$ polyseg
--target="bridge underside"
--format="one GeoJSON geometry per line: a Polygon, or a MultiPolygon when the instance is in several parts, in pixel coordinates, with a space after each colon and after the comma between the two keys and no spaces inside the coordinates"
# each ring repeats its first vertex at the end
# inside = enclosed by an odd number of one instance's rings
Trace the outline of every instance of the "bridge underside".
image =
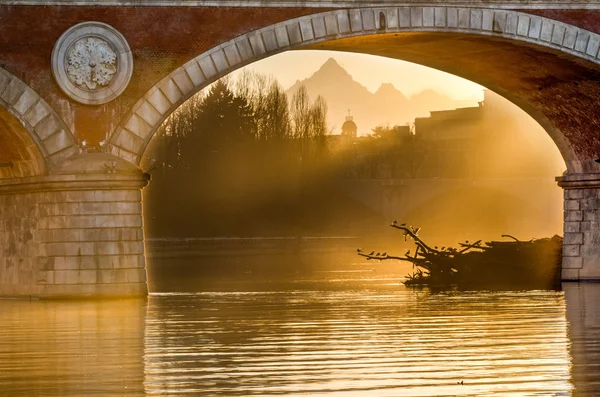
{"type": "Polygon", "coordinates": [[[0,107],[0,179],[19,177],[24,177],[42,174],[45,170],[44,159],[36,144],[22,125],[4,108],[0,107]]]}
{"type": "Polygon", "coordinates": [[[597,132],[600,125],[600,77],[600,68],[596,65],[562,53],[531,44],[493,37],[463,34],[415,32],[396,34],[385,34],[339,39],[309,46],[304,48],[364,53],[404,60],[434,68],[471,80],[504,96],[528,113],[541,124],[558,146],[570,172],[576,173],[600,171],[600,167],[592,161],[600,152],[600,136],[597,132]]]}

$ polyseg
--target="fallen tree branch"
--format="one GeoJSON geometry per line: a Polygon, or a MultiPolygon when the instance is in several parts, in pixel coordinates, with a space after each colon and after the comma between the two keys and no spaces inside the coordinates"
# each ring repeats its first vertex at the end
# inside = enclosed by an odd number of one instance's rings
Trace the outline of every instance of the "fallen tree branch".
{"type": "Polygon", "coordinates": [[[562,246],[562,238],[558,236],[524,242],[510,235],[501,235],[516,240],[508,242],[493,241],[482,244],[482,239],[470,244],[468,240],[458,244],[459,248],[428,246],[418,235],[419,229],[404,224],[398,225],[395,220],[390,226],[403,232],[405,240],[410,236],[416,245],[413,257],[410,249],[402,256],[390,255],[373,251],[366,255],[360,248],[357,254],[369,260],[396,260],[413,263],[413,273],[406,276],[405,285],[421,284],[434,285],[467,284],[496,284],[502,282],[512,282],[529,283],[536,286],[549,287],[557,285],[560,281],[560,265],[562,246]]]}
{"type": "Polygon", "coordinates": [[[521,241],[514,237],[514,236],[506,234],[502,234],[501,237],[505,237],[513,239],[517,242],[521,242],[521,241]]]}

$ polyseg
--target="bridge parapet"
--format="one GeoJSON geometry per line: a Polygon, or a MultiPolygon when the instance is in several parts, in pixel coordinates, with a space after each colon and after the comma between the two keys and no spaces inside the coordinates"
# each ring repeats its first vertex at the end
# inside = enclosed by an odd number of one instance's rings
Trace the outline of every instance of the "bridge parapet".
{"type": "MultiPolygon", "coordinates": [[[[255,7],[294,8],[301,7],[334,8],[374,7],[398,5],[399,0],[182,0],[55,0],[1,0],[0,5],[7,3],[11,5],[53,5],[57,6],[64,5],[86,6],[95,5],[120,7],[141,6],[170,7],[255,7]]],[[[487,8],[554,9],[593,9],[600,8],[596,0],[556,0],[552,1],[542,0],[529,0],[525,2],[521,0],[472,0],[468,1],[462,0],[404,0],[400,3],[407,5],[420,5],[469,6],[487,8]]]]}

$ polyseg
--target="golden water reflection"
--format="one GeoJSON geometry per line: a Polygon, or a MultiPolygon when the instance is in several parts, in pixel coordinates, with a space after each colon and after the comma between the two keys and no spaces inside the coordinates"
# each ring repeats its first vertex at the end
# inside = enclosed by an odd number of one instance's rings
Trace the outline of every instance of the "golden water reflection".
{"type": "Polygon", "coordinates": [[[143,358],[144,332],[147,300],[132,300],[105,302],[61,302],[2,300],[0,304],[0,396],[109,396],[114,395],[143,396],[144,363],[143,358]]]}
{"type": "Polygon", "coordinates": [[[210,395],[388,395],[392,396],[485,395],[535,395],[540,392],[567,395],[571,391],[565,306],[562,292],[517,292],[439,293],[417,292],[397,287],[391,290],[301,290],[281,292],[242,292],[183,294],[168,294],[151,297],[146,332],[146,390],[149,395],[195,395],[201,390],[210,395]]]}
{"type": "Polygon", "coordinates": [[[357,283],[320,283],[296,284],[294,288],[251,288],[234,291],[151,295],[147,301],[79,302],[0,301],[0,396],[112,396],[285,395],[336,396],[340,395],[429,396],[465,395],[476,396],[600,396],[600,284],[565,284],[564,291],[440,292],[407,289],[389,281],[362,279],[357,283]]]}
{"type": "Polygon", "coordinates": [[[563,287],[567,309],[566,313],[569,325],[570,352],[572,363],[572,382],[574,386],[573,396],[581,397],[594,396],[600,396],[600,283],[563,283],[563,287]]]}

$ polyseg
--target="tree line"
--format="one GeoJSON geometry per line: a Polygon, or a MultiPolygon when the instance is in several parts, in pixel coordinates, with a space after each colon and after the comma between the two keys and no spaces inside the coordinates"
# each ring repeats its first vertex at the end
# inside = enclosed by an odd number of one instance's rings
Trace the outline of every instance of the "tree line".
{"type": "Polygon", "coordinates": [[[149,212],[155,217],[145,220],[149,236],[298,235],[315,234],[314,230],[322,230],[325,234],[345,231],[348,213],[360,211],[331,184],[336,168],[331,166],[331,156],[327,149],[327,104],[322,97],[310,98],[305,88],[301,88],[289,98],[280,83],[272,78],[247,71],[235,79],[229,78],[218,80],[207,89],[189,99],[163,123],[145,154],[145,168],[150,170],[152,182],[145,192],[145,205],[153,207],[149,212]],[[339,231],[326,231],[328,224],[338,224],[339,231]],[[342,221],[329,222],[325,219],[333,216],[342,221]]]}
{"type": "Polygon", "coordinates": [[[216,81],[209,88],[194,96],[173,113],[161,126],[147,153],[145,160],[151,169],[168,168],[194,167],[203,155],[210,153],[225,153],[241,145],[247,150],[253,145],[251,142],[276,142],[284,146],[283,141],[294,141],[293,145],[288,142],[288,155],[298,156],[299,161],[304,163],[324,153],[326,146],[325,137],[328,133],[327,122],[327,105],[321,95],[311,102],[305,87],[301,87],[290,100],[279,82],[273,78],[251,72],[244,72],[236,79],[226,78],[216,81]]]}

